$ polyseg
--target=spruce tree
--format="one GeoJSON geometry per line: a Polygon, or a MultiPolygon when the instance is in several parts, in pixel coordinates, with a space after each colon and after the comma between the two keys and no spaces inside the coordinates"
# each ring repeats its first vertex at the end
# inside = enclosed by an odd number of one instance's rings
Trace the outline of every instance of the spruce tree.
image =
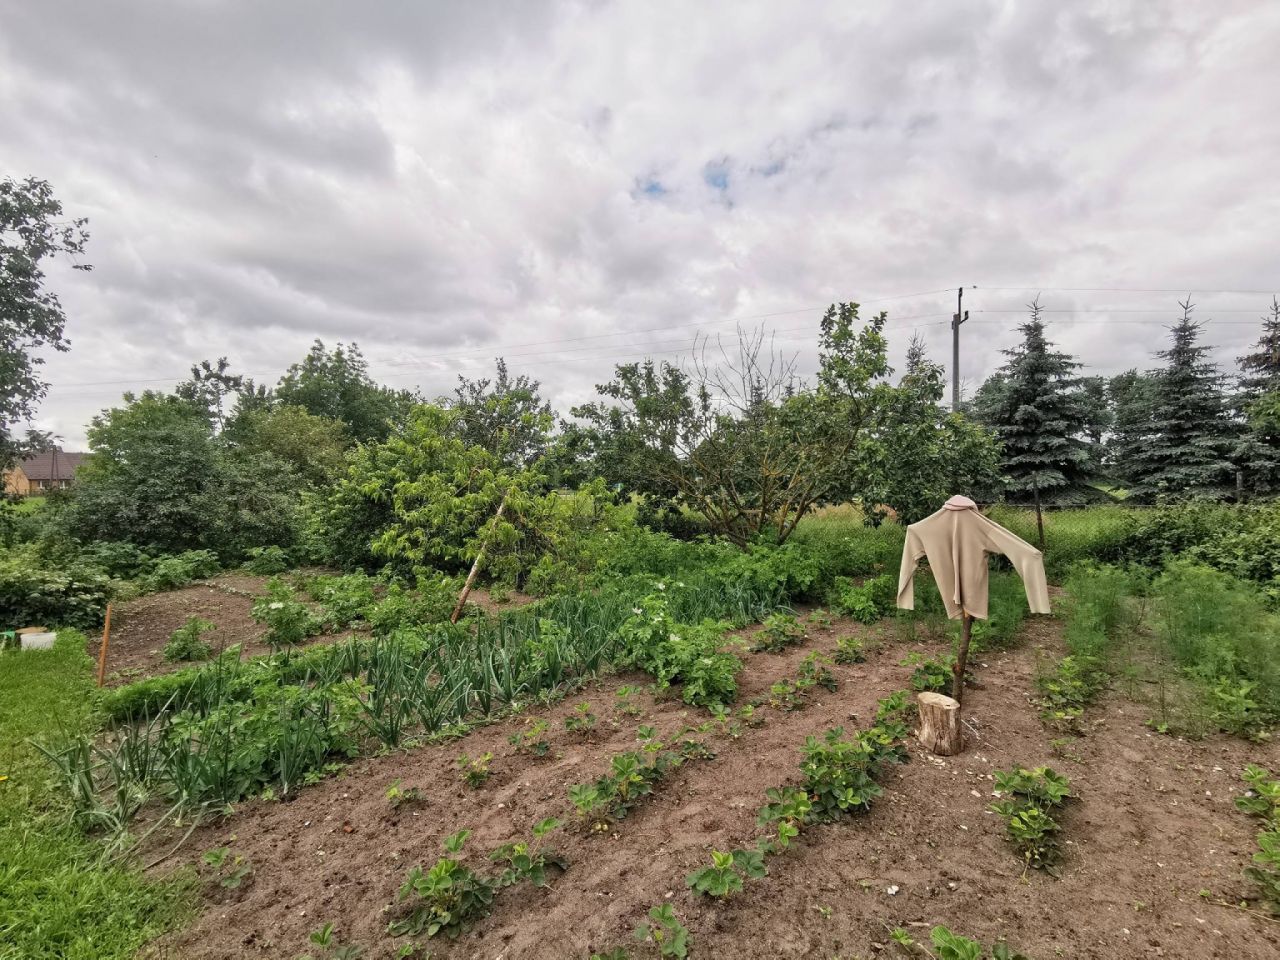
{"type": "Polygon", "coordinates": [[[1107,383],[1107,394],[1112,413],[1110,430],[1105,442],[1104,470],[1108,478],[1121,484],[1132,485],[1138,478],[1134,471],[1140,453],[1151,440],[1155,389],[1155,376],[1132,369],[1112,377],[1107,383]]]}
{"type": "Polygon", "coordinates": [[[1280,410],[1280,301],[1273,297],[1270,314],[1262,319],[1263,331],[1252,352],[1237,359],[1240,370],[1239,387],[1234,406],[1246,425],[1233,455],[1241,470],[1244,487],[1251,496],[1273,496],[1280,492],[1280,425],[1277,415],[1280,410]]]}
{"type": "Polygon", "coordinates": [[[1191,319],[1192,303],[1180,302],[1184,315],[1172,329],[1172,347],[1156,354],[1167,363],[1155,376],[1150,439],[1135,450],[1126,466],[1135,482],[1129,496],[1140,503],[1201,498],[1220,500],[1231,498],[1235,488],[1235,468],[1230,459],[1236,429],[1228,415],[1228,404],[1217,367],[1205,357],[1209,349],[1199,344],[1200,325],[1191,319]]]}
{"type": "Polygon", "coordinates": [[[1247,403],[1256,400],[1266,394],[1280,391],[1280,301],[1274,296],[1269,315],[1262,318],[1263,328],[1262,337],[1255,343],[1253,352],[1237,359],[1241,372],[1239,386],[1242,397],[1247,403]]]}
{"type": "Polygon", "coordinates": [[[1001,467],[1008,498],[1017,502],[1074,505],[1098,499],[1101,493],[1089,484],[1095,472],[1087,439],[1087,411],[1076,370],[1081,366],[1067,354],[1054,350],[1046,338],[1038,300],[1029,305],[1031,319],[1020,327],[1024,340],[1018,348],[1004,351],[1008,359],[977,404],[979,415],[995,432],[1003,447],[1001,467]]]}

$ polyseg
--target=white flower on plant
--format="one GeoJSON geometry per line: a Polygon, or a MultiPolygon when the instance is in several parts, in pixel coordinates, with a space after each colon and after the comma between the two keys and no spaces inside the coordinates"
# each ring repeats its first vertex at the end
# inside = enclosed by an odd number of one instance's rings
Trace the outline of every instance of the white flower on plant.
{"type": "Polygon", "coordinates": [[[269,609],[274,610],[284,609],[284,603],[280,601],[276,601],[269,604],[269,609]]]}
{"type": "Polygon", "coordinates": [[[632,612],[634,615],[639,616],[643,614],[643,610],[639,607],[633,607],[632,612]]]}
{"type": "Polygon", "coordinates": [[[679,642],[681,638],[678,634],[674,633],[669,633],[669,640],[672,642],[679,642]]]}
{"type": "Polygon", "coordinates": [[[665,583],[659,582],[657,585],[657,589],[661,591],[665,591],[666,587],[665,583]]]}

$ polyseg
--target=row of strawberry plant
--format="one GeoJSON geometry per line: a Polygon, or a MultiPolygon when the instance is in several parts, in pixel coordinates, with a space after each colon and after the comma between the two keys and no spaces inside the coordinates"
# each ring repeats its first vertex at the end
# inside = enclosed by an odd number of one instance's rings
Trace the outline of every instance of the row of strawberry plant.
{"type": "Polygon", "coordinates": [[[1252,856],[1253,864],[1244,870],[1245,877],[1253,883],[1256,889],[1255,899],[1273,916],[1280,917],[1280,780],[1275,779],[1270,771],[1257,765],[1251,764],[1245,770],[1243,777],[1249,787],[1245,795],[1236,798],[1236,804],[1239,809],[1260,819],[1264,824],[1257,837],[1258,851],[1252,856]]]}

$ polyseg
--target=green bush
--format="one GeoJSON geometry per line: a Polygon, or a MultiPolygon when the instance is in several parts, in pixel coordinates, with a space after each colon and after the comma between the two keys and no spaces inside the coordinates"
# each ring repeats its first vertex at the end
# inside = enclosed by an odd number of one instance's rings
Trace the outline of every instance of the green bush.
{"type": "Polygon", "coordinates": [[[163,655],[166,661],[188,661],[207,660],[211,652],[209,644],[202,640],[202,634],[216,628],[214,623],[192,615],[183,626],[174,631],[164,649],[163,655]]]}
{"type": "Polygon", "coordinates": [[[251,609],[251,616],[256,622],[267,625],[268,630],[264,641],[275,648],[295,646],[321,631],[323,623],[305,604],[297,600],[290,586],[278,577],[268,582],[266,595],[255,600],[251,609]]]}
{"type": "Polygon", "coordinates": [[[143,580],[144,587],[151,591],[161,591],[174,589],[187,585],[193,581],[211,576],[220,571],[223,565],[216,554],[210,550],[190,550],[179,554],[163,557],[157,560],[151,571],[143,580]]]}
{"type": "Polygon", "coordinates": [[[617,630],[626,660],[653,675],[660,688],[681,682],[685,702],[702,706],[732,703],[737,693],[736,676],[742,665],[739,658],[721,649],[728,623],[706,620],[694,625],[676,622],[670,615],[668,598],[660,591],[639,601],[632,614],[617,630]]]}
{"type": "Polygon", "coordinates": [[[64,572],[34,567],[31,554],[23,553],[16,556],[0,558],[0,629],[20,628],[25,626],[70,627],[88,630],[101,626],[107,603],[112,594],[112,584],[103,574],[82,570],[64,572]]]}
{"type": "Polygon", "coordinates": [[[368,620],[376,601],[375,587],[379,582],[363,572],[359,571],[342,576],[318,575],[307,577],[301,583],[302,589],[313,599],[325,607],[325,619],[330,626],[340,629],[368,620]]]}
{"type": "Polygon", "coordinates": [[[255,574],[268,576],[284,572],[290,565],[288,555],[284,549],[278,546],[272,545],[264,547],[254,547],[247,550],[248,558],[244,565],[246,569],[255,574]]]}
{"type": "Polygon", "coordinates": [[[888,573],[869,578],[858,584],[847,578],[837,578],[830,604],[841,613],[863,623],[872,624],[896,610],[897,594],[897,577],[888,573]]]}

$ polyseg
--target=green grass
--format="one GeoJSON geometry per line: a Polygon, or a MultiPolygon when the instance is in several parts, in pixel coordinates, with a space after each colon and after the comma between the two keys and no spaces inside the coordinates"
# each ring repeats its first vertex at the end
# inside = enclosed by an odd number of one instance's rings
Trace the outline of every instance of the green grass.
{"type": "Polygon", "coordinates": [[[145,942],[175,925],[190,910],[191,888],[187,881],[160,883],[147,880],[133,868],[106,864],[97,843],[69,825],[50,786],[43,759],[28,739],[55,736],[59,729],[82,730],[92,724],[97,692],[92,682],[92,664],[84,650],[84,637],[75,631],[62,631],[52,652],[12,652],[0,654],[0,857],[0,960],[129,960],[145,942]]]}

